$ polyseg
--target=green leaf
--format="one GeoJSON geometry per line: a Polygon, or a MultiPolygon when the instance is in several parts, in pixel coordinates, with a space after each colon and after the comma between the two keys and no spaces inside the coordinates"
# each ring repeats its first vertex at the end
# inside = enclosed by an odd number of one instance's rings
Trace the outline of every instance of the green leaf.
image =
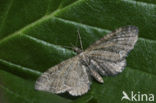
{"type": "MultiPolygon", "coordinates": [[[[156,2],[151,0],[75,0],[32,0],[28,2],[24,0],[1,0],[0,3],[0,100],[5,103],[31,103],[70,103],[68,102],[77,103],[100,103],[104,102],[109,103],[115,102],[116,103],[121,103],[122,91],[126,91],[129,95],[131,91],[149,94],[151,93],[156,94],[156,63],[155,65],[156,57],[156,35],[155,37],[156,29],[156,2]],[[66,46],[70,47],[73,45],[80,47],[80,46],[77,40],[77,31],[79,30],[82,40],[84,48],[86,48],[94,42],[113,30],[124,25],[135,25],[139,27],[139,39],[134,49],[127,58],[127,66],[123,73],[113,77],[104,77],[104,84],[100,84],[94,81],[91,86],[91,90],[86,94],[80,97],[74,98],[66,94],[62,95],[57,95],[50,93],[38,91],[34,90],[34,83],[38,76],[49,68],[72,56],[77,55],[70,49],[65,48],[66,46]]],[[[129,102],[125,100],[124,102],[129,102]]]]}

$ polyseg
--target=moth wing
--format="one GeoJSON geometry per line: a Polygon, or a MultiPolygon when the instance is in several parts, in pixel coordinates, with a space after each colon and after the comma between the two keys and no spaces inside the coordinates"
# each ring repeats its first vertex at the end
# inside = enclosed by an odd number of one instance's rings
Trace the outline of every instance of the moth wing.
{"type": "Polygon", "coordinates": [[[77,56],[70,59],[66,60],[55,66],[51,68],[47,71],[42,74],[37,80],[35,85],[35,89],[43,91],[46,91],[54,93],[63,93],[67,91],[68,92],[72,95],[76,96],[84,94],[88,91],[90,87],[90,83],[88,74],[86,68],[80,63],[79,58],[77,56]]]}
{"type": "Polygon", "coordinates": [[[105,36],[101,39],[97,41],[86,50],[86,53],[90,59],[91,65],[95,67],[98,71],[100,73],[103,75],[114,75],[120,73],[124,68],[126,64],[126,59],[125,59],[129,52],[133,49],[136,42],[138,38],[138,31],[137,27],[133,26],[126,26],[121,28],[120,28],[116,30],[116,31],[109,34],[105,36]]]}

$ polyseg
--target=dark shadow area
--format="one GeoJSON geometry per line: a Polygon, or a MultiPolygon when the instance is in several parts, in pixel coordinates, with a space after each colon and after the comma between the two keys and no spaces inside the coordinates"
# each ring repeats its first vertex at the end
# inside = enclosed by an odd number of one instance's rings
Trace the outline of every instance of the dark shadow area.
{"type": "Polygon", "coordinates": [[[58,93],[59,96],[69,99],[74,100],[79,98],[81,96],[73,96],[71,95],[67,92],[59,94],[58,93]]]}

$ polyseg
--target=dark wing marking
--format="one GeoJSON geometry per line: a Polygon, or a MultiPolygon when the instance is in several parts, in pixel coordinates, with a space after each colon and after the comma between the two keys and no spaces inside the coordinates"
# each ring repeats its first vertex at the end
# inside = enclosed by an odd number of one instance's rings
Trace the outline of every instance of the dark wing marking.
{"type": "MultiPolygon", "coordinates": [[[[102,75],[114,75],[120,73],[124,68],[126,64],[126,59],[125,59],[129,52],[133,49],[136,42],[138,38],[138,29],[134,26],[127,26],[117,29],[116,31],[109,34],[105,36],[101,39],[97,41],[86,50],[85,53],[88,57],[90,60],[90,65],[94,65],[92,67],[94,66],[96,71],[100,73],[102,75]]],[[[98,81],[100,82],[99,79],[98,81]]],[[[97,78],[99,78],[98,76],[97,78]]]]}
{"type": "Polygon", "coordinates": [[[39,90],[46,91],[54,93],[62,93],[66,91],[67,91],[72,95],[76,96],[81,95],[85,93],[89,90],[90,86],[89,76],[88,76],[86,68],[81,64],[78,57],[74,57],[72,58],[67,60],[49,69],[49,70],[45,72],[40,76],[36,82],[35,87],[35,89],[39,90]]]}

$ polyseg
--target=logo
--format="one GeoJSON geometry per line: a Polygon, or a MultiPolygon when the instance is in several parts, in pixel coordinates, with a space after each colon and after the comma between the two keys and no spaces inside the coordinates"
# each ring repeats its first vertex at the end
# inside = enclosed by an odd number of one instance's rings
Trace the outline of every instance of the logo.
{"type": "Polygon", "coordinates": [[[136,93],[133,91],[130,92],[130,94],[128,94],[124,91],[122,91],[122,95],[123,95],[121,99],[121,101],[127,100],[130,101],[137,101],[135,102],[140,101],[154,101],[154,94],[150,93],[151,94],[140,93],[142,92],[136,92],[136,93]]]}

